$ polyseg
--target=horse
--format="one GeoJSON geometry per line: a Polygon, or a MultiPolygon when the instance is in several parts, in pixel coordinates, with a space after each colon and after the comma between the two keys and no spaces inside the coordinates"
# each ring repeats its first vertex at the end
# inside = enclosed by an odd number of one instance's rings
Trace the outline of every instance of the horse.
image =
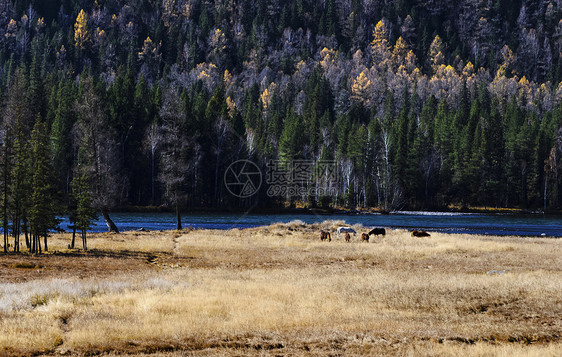
{"type": "Polygon", "coordinates": [[[381,235],[385,236],[386,232],[384,228],[374,228],[368,233],[369,237],[371,235],[376,235],[374,236],[381,235]]]}
{"type": "Polygon", "coordinates": [[[329,242],[331,241],[331,237],[330,233],[325,231],[321,231],[321,241],[327,240],[329,242]]]}
{"type": "Polygon", "coordinates": [[[365,233],[363,233],[362,236],[362,241],[366,241],[368,244],[369,240],[369,235],[365,233]]]}
{"type": "Polygon", "coordinates": [[[353,228],[349,227],[339,227],[338,229],[337,227],[337,231],[338,237],[341,232],[348,233],[353,233],[355,236],[356,232],[353,228]]]}
{"type": "Polygon", "coordinates": [[[350,242],[350,237],[349,233],[345,233],[345,240],[346,242],[350,242]]]}
{"type": "Polygon", "coordinates": [[[413,231],[412,232],[412,236],[415,237],[430,237],[430,234],[422,230],[415,230],[413,231]]]}

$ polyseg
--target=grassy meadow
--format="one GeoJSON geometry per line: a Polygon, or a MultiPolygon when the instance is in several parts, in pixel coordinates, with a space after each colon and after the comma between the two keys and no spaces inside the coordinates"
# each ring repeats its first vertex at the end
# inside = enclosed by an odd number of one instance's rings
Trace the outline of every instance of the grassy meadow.
{"type": "Polygon", "coordinates": [[[159,356],[303,355],[500,356],[562,356],[562,240],[546,238],[490,237],[433,233],[430,238],[414,238],[406,231],[390,229],[385,237],[372,237],[369,243],[360,243],[360,234],[368,229],[357,226],[358,235],[348,244],[334,232],[343,222],[326,221],[320,224],[306,225],[298,222],[241,230],[209,230],[97,234],[90,236],[88,252],[67,249],[70,239],[68,233],[50,237],[49,253],[41,256],[0,255],[0,355],[102,355],[136,354],[159,356]],[[332,242],[320,242],[320,229],[332,230],[332,242]]]}

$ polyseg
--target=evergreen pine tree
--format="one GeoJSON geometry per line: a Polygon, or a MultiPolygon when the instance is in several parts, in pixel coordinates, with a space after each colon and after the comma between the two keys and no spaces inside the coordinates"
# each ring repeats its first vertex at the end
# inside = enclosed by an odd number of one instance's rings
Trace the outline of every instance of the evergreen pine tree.
{"type": "Polygon", "coordinates": [[[56,216],[55,194],[53,169],[51,161],[51,153],[49,143],[49,138],[46,124],[42,122],[38,119],[34,127],[31,137],[31,170],[32,174],[31,191],[31,204],[29,218],[32,240],[32,251],[36,253],[41,253],[41,247],[39,239],[44,237],[44,250],[48,251],[47,238],[50,230],[54,229],[59,225],[56,216]]]}
{"type": "MultiPolygon", "coordinates": [[[[76,210],[74,214],[75,220],[75,228],[81,232],[82,244],[83,250],[87,250],[87,230],[91,228],[94,221],[97,217],[96,212],[92,205],[92,193],[89,184],[90,179],[87,173],[79,167],[76,171],[73,179],[71,183],[72,191],[72,196],[76,203],[76,210]]],[[[72,248],[75,246],[72,243],[72,248]]]]}

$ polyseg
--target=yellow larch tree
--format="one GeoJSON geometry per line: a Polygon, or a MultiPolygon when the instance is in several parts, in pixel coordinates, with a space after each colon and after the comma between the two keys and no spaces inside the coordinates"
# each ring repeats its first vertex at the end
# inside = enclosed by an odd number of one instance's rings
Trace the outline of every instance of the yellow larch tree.
{"type": "Polygon", "coordinates": [[[227,108],[228,110],[228,114],[231,119],[234,118],[234,117],[236,113],[237,107],[235,103],[229,95],[226,99],[227,108]]]}
{"type": "Polygon", "coordinates": [[[74,27],[75,35],[74,33],[75,42],[75,46],[80,50],[84,49],[87,42],[89,41],[90,35],[87,28],[87,16],[83,9],[79,13],[76,20],[74,27]]]}
{"type": "Polygon", "coordinates": [[[411,49],[407,54],[405,58],[404,63],[405,68],[408,73],[413,73],[414,71],[417,67],[417,57],[411,49]]]}
{"type": "Polygon", "coordinates": [[[138,54],[139,59],[142,60],[148,57],[156,51],[156,47],[152,40],[151,40],[149,36],[144,40],[144,41],[142,49],[138,54]]]}
{"type": "Polygon", "coordinates": [[[273,95],[277,87],[277,85],[273,82],[271,82],[269,86],[263,92],[260,97],[263,105],[264,112],[267,112],[273,95]]]}
{"type": "Polygon", "coordinates": [[[388,31],[383,21],[382,20],[377,23],[373,32],[373,39],[370,45],[372,50],[373,59],[374,63],[381,66],[385,64],[388,60],[390,56],[390,45],[388,39],[388,31]]]}
{"type": "Polygon", "coordinates": [[[224,33],[222,30],[217,28],[212,34],[209,39],[210,57],[218,67],[222,67],[223,64],[226,59],[226,50],[228,42],[224,33]]]}
{"type": "Polygon", "coordinates": [[[406,42],[404,41],[402,37],[399,37],[396,42],[392,53],[393,63],[396,69],[397,68],[404,64],[406,56],[408,51],[406,42]]]}
{"type": "Polygon", "coordinates": [[[437,35],[436,35],[430,46],[428,55],[428,59],[432,68],[434,73],[436,73],[441,65],[444,63],[443,44],[441,38],[437,35]]]}
{"type": "Polygon", "coordinates": [[[7,40],[15,40],[17,35],[18,28],[17,23],[14,19],[11,19],[8,24],[4,35],[7,40]]]}
{"type": "Polygon", "coordinates": [[[361,102],[367,106],[370,102],[370,94],[372,87],[372,83],[370,79],[366,75],[365,71],[362,71],[355,79],[352,86],[352,98],[361,102]]]}
{"type": "Polygon", "coordinates": [[[462,73],[463,77],[467,79],[472,77],[474,75],[475,71],[474,65],[469,61],[464,67],[462,71],[462,73]]]}
{"type": "Polygon", "coordinates": [[[226,89],[227,88],[230,86],[232,79],[232,74],[226,69],[223,74],[223,81],[226,89]]]}
{"type": "Polygon", "coordinates": [[[334,63],[336,58],[337,58],[337,51],[324,47],[322,51],[320,53],[321,59],[320,64],[324,70],[327,70],[330,64],[334,63]]]}
{"type": "Polygon", "coordinates": [[[524,107],[525,107],[532,102],[532,98],[533,90],[532,85],[529,81],[524,75],[519,81],[518,86],[519,84],[519,88],[517,98],[519,106],[524,107]]]}
{"type": "Polygon", "coordinates": [[[509,76],[511,73],[510,74],[510,69],[515,61],[515,57],[512,50],[510,49],[508,45],[504,45],[501,51],[502,58],[503,60],[501,64],[498,68],[498,70],[495,77],[509,76]]]}

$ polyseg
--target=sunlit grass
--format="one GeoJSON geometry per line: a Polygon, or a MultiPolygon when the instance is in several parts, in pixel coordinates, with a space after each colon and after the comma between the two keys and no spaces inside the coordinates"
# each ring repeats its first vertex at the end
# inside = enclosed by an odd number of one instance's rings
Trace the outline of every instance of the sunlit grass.
{"type": "MultiPolygon", "coordinates": [[[[151,270],[136,273],[127,271],[113,277],[77,279],[47,279],[21,283],[0,284],[0,353],[23,354],[60,351],[89,352],[180,351],[184,349],[230,355],[242,349],[247,355],[265,347],[300,355],[308,351],[359,354],[450,355],[520,355],[555,356],[561,353],[562,269],[560,240],[550,239],[434,234],[429,238],[412,238],[406,231],[392,230],[384,237],[371,238],[370,243],[361,243],[358,234],[348,244],[334,233],[332,243],[320,242],[319,229],[333,230],[343,222],[328,222],[312,225],[293,222],[261,228],[228,231],[204,230],[185,232],[101,234],[91,239],[91,249],[148,252],[160,258],[176,259],[173,264],[150,263],[151,270]],[[493,269],[503,274],[488,274],[493,269]]],[[[53,239],[53,249],[63,249],[68,237],[60,236],[53,239]]],[[[359,234],[365,229],[355,226],[359,234]]]]}

